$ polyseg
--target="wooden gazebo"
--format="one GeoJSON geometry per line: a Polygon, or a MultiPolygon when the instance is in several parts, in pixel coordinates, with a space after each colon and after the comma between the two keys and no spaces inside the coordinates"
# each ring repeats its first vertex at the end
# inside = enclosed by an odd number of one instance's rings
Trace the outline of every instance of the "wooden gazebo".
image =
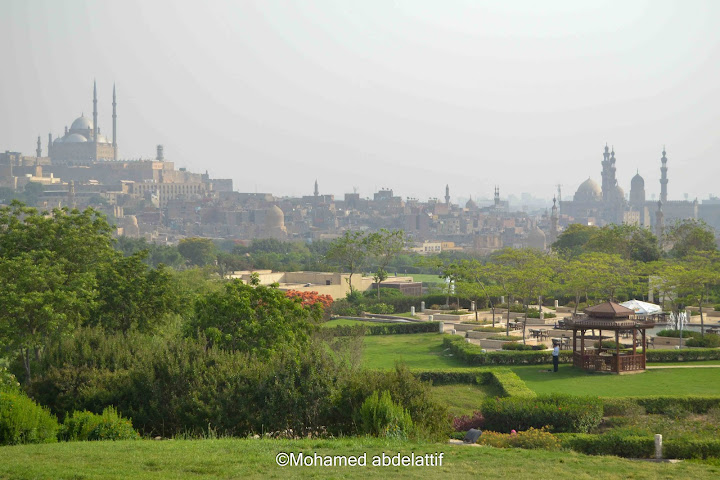
{"type": "Polygon", "coordinates": [[[573,322],[573,362],[574,366],[590,371],[604,372],[620,374],[641,372],[645,370],[647,345],[645,329],[654,327],[652,323],[637,319],[633,310],[622,306],[614,302],[607,302],[584,309],[585,316],[573,322]],[[620,335],[626,336],[632,334],[632,352],[621,352],[620,343],[620,335]],[[612,336],[603,337],[602,331],[613,332],[616,345],[616,349],[608,349],[603,347],[602,342],[603,338],[612,338],[612,336]],[[638,354],[637,349],[638,345],[642,346],[642,353],[638,354]],[[593,344],[596,339],[599,345],[596,349],[593,344]],[[638,342],[638,330],[641,335],[641,342],[638,342]],[[592,336],[587,335],[588,330],[593,332],[592,336]],[[593,342],[588,346],[586,341],[593,342]],[[595,331],[599,331],[598,335],[594,335],[595,331]]]}

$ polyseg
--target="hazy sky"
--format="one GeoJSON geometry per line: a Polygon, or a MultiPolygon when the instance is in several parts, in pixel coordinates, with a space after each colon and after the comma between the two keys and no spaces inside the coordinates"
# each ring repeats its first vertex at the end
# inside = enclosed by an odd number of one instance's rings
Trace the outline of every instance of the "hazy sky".
{"type": "Polygon", "coordinates": [[[277,195],[310,194],[316,177],[322,193],[358,192],[367,197],[379,187],[390,187],[400,196],[441,197],[448,182],[452,196],[490,196],[496,183],[504,194],[525,192],[551,199],[559,182],[567,199],[589,175],[599,183],[604,143],[615,146],[619,184],[627,191],[637,168],[645,179],[648,198],[659,191],[659,160],[664,143],[668,147],[670,199],[720,194],[720,1],[389,1],[156,1],[0,0],[0,61],[0,149],[34,154],[37,135],[41,135],[45,152],[48,132],[56,136],[79,115],[92,113],[92,81],[98,79],[100,130],[110,137],[112,83],[118,88],[118,141],[121,158],[153,157],[156,143],[165,145],[165,158],[194,171],[208,170],[213,177],[234,179],[235,190],[271,192],[277,195]]]}

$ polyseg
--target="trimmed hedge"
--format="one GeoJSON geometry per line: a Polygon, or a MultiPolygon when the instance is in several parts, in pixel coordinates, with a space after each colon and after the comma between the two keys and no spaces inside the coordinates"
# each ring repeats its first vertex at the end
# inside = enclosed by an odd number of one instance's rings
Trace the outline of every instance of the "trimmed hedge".
{"type": "MultiPolygon", "coordinates": [[[[592,455],[613,455],[628,458],[654,458],[654,438],[650,436],[626,436],[609,433],[599,435],[598,434],[557,434],[563,447],[582,453],[592,455]]],[[[675,459],[703,459],[720,457],[720,440],[714,439],[668,439],[663,441],[663,457],[675,459]]]]}
{"type": "MultiPolygon", "coordinates": [[[[449,348],[454,355],[461,360],[471,365],[520,365],[547,364],[552,363],[552,351],[492,351],[483,353],[481,348],[473,344],[466,343],[464,338],[458,336],[446,335],[443,341],[444,348],[449,348]]],[[[561,363],[572,363],[572,352],[562,350],[559,359],[561,363]]]]}
{"type": "Polygon", "coordinates": [[[523,351],[531,351],[544,350],[547,348],[546,345],[542,344],[535,345],[523,344],[516,342],[507,342],[502,344],[502,350],[523,351]]]}
{"type": "Polygon", "coordinates": [[[715,360],[720,360],[720,349],[707,348],[697,349],[683,349],[679,350],[653,349],[648,349],[646,356],[647,362],[673,362],[715,360]]]}
{"type": "Polygon", "coordinates": [[[59,426],[55,416],[50,413],[48,409],[39,405],[22,393],[14,393],[0,392],[0,445],[11,445],[31,443],[52,443],[57,441],[57,433],[59,426]]]}
{"type": "Polygon", "coordinates": [[[464,371],[450,370],[438,370],[419,372],[415,372],[416,377],[424,381],[431,381],[435,384],[451,384],[455,383],[474,384],[488,384],[498,386],[504,396],[534,397],[536,395],[534,391],[530,390],[522,380],[515,373],[508,369],[504,368],[494,368],[492,369],[473,369],[464,371]]]}
{"type": "Polygon", "coordinates": [[[509,432],[513,429],[520,430],[526,430],[532,427],[538,429],[548,426],[551,432],[566,432],[585,433],[599,425],[602,419],[603,409],[600,399],[593,397],[582,397],[555,394],[539,396],[533,399],[519,397],[497,398],[489,398],[484,401],[481,410],[485,420],[485,429],[499,432],[509,432]]]}
{"type": "Polygon", "coordinates": [[[440,322],[410,322],[406,323],[380,323],[372,325],[342,325],[325,329],[333,336],[371,335],[411,334],[422,333],[435,333],[439,332],[440,322]]]}

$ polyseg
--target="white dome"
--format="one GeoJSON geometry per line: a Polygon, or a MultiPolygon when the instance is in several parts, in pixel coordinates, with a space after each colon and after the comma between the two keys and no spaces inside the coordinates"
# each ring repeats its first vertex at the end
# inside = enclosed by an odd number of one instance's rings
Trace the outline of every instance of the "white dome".
{"type": "Polygon", "coordinates": [[[64,143],[84,143],[88,141],[84,136],[76,133],[74,133],[65,137],[63,140],[64,143]]]}
{"type": "Polygon", "coordinates": [[[104,143],[108,144],[110,143],[107,138],[103,135],[102,134],[98,134],[97,141],[99,143],[104,143]]]}
{"type": "Polygon", "coordinates": [[[63,139],[60,137],[56,138],[53,142],[53,145],[61,143],[63,143],[63,139]]]}
{"type": "Polygon", "coordinates": [[[82,116],[74,120],[71,126],[71,130],[89,130],[93,129],[93,125],[91,120],[86,117],[82,116]]]}
{"type": "Polygon", "coordinates": [[[602,198],[602,192],[600,186],[594,181],[590,178],[589,178],[579,186],[576,192],[574,197],[574,201],[585,202],[589,202],[600,201],[602,198]]]}

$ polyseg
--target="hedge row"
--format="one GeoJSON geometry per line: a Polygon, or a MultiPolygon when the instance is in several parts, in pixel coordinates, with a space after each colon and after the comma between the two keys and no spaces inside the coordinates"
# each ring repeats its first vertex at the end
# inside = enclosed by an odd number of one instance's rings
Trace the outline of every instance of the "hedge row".
{"type": "Polygon", "coordinates": [[[626,400],[631,401],[643,408],[649,414],[663,414],[678,409],[684,410],[693,413],[702,414],[715,407],[720,407],[720,396],[682,395],[684,396],[654,396],[632,397],[624,397],[626,400]]]}
{"type": "MultiPolygon", "coordinates": [[[[591,434],[561,434],[557,436],[561,439],[563,447],[585,454],[596,455],[613,455],[628,458],[653,458],[655,453],[654,442],[654,437],[648,436],[624,436],[612,434],[595,435],[591,434]]],[[[668,439],[663,441],[663,457],[675,459],[703,459],[720,457],[720,439],[668,439]]]]}
{"type": "MultiPolygon", "coordinates": [[[[502,365],[545,364],[552,363],[552,351],[490,351],[483,353],[481,347],[466,342],[464,338],[458,336],[446,335],[443,340],[443,344],[445,348],[449,348],[454,355],[461,360],[471,365],[502,365]]],[[[562,350],[559,359],[561,363],[572,363],[572,352],[562,350]]]]}
{"type": "Polygon", "coordinates": [[[496,398],[488,398],[483,402],[481,410],[485,421],[485,430],[508,433],[514,429],[519,431],[531,428],[540,429],[547,426],[551,432],[571,432],[586,433],[600,424],[603,414],[602,402],[597,397],[580,397],[558,394],[538,396],[532,399],[520,397],[496,398]]]}
{"type": "Polygon", "coordinates": [[[407,323],[380,323],[372,325],[342,325],[328,328],[327,331],[333,336],[373,335],[409,334],[424,333],[434,333],[439,332],[440,322],[409,322],[407,323]]]}
{"type": "Polygon", "coordinates": [[[451,384],[455,383],[472,384],[483,384],[496,385],[501,391],[503,396],[522,397],[533,397],[536,395],[534,391],[530,390],[522,380],[515,373],[508,369],[502,368],[497,368],[493,369],[471,369],[463,371],[451,370],[439,370],[416,372],[415,373],[422,381],[431,381],[435,384],[451,384]]]}
{"type": "MultiPolygon", "coordinates": [[[[467,343],[463,337],[447,335],[443,340],[444,348],[449,348],[457,358],[471,365],[511,365],[534,364],[547,364],[552,363],[552,351],[491,351],[484,353],[479,346],[467,343]]],[[[691,361],[720,360],[720,349],[711,348],[674,350],[659,349],[648,349],[646,356],[647,362],[676,362],[691,361]]],[[[572,351],[561,350],[559,359],[560,363],[572,363],[572,351]]]]}

